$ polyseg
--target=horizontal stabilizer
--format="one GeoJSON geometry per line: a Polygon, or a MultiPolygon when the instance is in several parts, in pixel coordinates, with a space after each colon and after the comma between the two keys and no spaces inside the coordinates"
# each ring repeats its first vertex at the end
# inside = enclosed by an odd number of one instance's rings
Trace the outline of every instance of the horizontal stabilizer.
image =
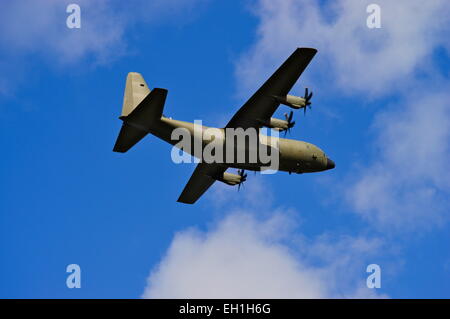
{"type": "Polygon", "coordinates": [[[167,94],[167,89],[155,88],[145,97],[142,101],[129,115],[125,117],[120,117],[125,121],[123,122],[132,123],[134,127],[135,125],[147,130],[150,129],[152,123],[156,120],[160,120],[161,118],[167,94]]]}
{"type": "Polygon", "coordinates": [[[144,137],[147,135],[147,132],[138,128],[133,127],[128,125],[124,123],[121,128],[119,135],[113,149],[114,152],[118,152],[123,153],[127,152],[127,151],[144,137]]]}
{"type": "Polygon", "coordinates": [[[113,151],[122,153],[126,152],[138,142],[146,135],[149,133],[153,124],[161,118],[164,105],[167,94],[167,90],[165,89],[156,88],[152,90],[128,116],[121,116],[123,124],[115,144],[113,151]]]}

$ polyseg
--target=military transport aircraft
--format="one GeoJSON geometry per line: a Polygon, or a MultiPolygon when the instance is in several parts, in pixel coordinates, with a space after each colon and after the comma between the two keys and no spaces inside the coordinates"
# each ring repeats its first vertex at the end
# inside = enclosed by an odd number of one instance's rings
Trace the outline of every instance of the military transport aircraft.
{"type": "MultiPolygon", "coordinates": [[[[255,129],[258,133],[258,146],[263,145],[272,150],[274,144],[279,152],[279,160],[277,170],[292,173],[303,173],[324,171],[335,167],[335,163],[318,147],[306,142],[283,138],[270,138],[259,133],[261,128],[265,127],[286,133],[294,126],[292,109],[290,114],[285,114],[286,120],[271,118],[281,103],[295,109],[310,108],[312,94],[306,88],[304,97],[299,97],[287,94],[315,55],[318,50],[311,48],[298,48],[237,112],[228,123],[225,128],[217,129],[223,131],[227,129],[255,129]]],[[[194,136],[196,124],[172,119],[162,114],[168,90],[159,88],[149,89],[140,73],[130,72],[127,77],[121,119],[123,124],[114,147],[113,151],[122,153],[126,152],[146,135],[150,133],[173,145],[177,146],[179,140],[173,139],[172,132],[178,128],[183,128],[194,136]]],[[[250,163],[246,157],[244,162],[240,161],[215,162],[211,163],[200,161],[178,199],[178,202],[194,204],[215,181],[220,181],[230,185],[240,185],[246,180],[247,175],[244,170],[260,171],[264,165],[260,161],[250,163]],[[229,167],[238,169],[238,174],[226,173],[229,167]]],[[[213,139],[201,138],[200,147],[205,148],[213,139]]],[[[196,156],[192,150],[183,149],[187,153],[196,156]]],[[[246,143],[243,152],[248,152],[246,143]]],[[[208,128],[204,126],[200,127],[201,131],[208,128]]],[[[227,142],[225,133],[222,138],[227,142]]]]}

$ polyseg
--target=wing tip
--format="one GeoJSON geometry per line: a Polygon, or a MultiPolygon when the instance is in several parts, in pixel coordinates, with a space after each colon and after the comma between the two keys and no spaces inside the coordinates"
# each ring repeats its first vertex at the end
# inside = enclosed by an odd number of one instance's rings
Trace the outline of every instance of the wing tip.
{"type": "Polygon", "coordinates": [[[118,146],[114,146],[113,150],[111,151],[118,153],[125,153],[129,150],[128,149],[124,149],[118,146]]]}
{"type": "Polygon", "coordinates": [[[181,196],[180,196],[177,201],[177,202],[185,204],[194,204],[195,202],[196,201],[188,200],[181,198],[181,196]]]}
{"type": "Polygon", "coordinates": [[[302,52],[306,52],[314,54],[315,54],[319,51],[317,49],[309,47],[298,47],[296,51],[302,52]]]}

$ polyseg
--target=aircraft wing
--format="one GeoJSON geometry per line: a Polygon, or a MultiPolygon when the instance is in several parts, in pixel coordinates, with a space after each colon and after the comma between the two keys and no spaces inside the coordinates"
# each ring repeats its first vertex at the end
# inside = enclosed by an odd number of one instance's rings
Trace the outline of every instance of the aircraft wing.
{"type": "Polygon", "coordinates": [[[192,204],[196,202],[203,194],[216,180],[211,176],[216,176],[221,174],[226,171],[227,167],[226,166],[214,163],[209,164],[207,163],[199,163],[193,173],[191,177],[186,185],[177,201],[183,203],[192,204]]]}
{"type": "MultiPolygon", "coordinates": [[[[234,128],[240,127],[245,129],[251,127],[260,128],[262,122],[269,120],[280,104],[273,96],[286,96],[302,73],[315,55],[318,50],[310,48],[298,48],[241,108],[237,112],[225,127],[234,128]]],[[[226,171],[227,166],[218,164],[199,163],[180,196],[178,202],[194,204],[215,181],[213,177],[221,174],[226,171]]]]}
{"type": "Polygon", "coordinates": [[[226,127],[233,128],[241,127],[244,129],[251,127],[260,128],[262,122],[269,120],[280,104],[273,96],[286,96],[312,59],[318,50],[311,48],[297,48],[294,52],[259,89],[237,112],[228,123],[226,127]]]}

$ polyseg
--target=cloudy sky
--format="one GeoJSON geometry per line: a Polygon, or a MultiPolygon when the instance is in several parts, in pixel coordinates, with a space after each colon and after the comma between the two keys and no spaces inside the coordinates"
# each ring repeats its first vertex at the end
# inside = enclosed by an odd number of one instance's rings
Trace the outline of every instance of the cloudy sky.
{"type": "MultiPolygon", "coordinates": [[[[450,170],[450,39],[450,5],[446,0],[370,1],[352,0],[326,1],[291,0],[219,1],[209,0],[131,1],[75,1],[81,8],[81,29],[69,29],[66,25],[68,1],[54,0],[7,1],[0,4],[0,109],[1,124],[0,243],[0,298],[182,298],[186,297],[301,298],[450,298],[450,170]],[[142,73],[150,87],[163,87],[169,90],[165,114],[181,120],[201,119],[205,125],[222,127],[233,114],[296,47],[317,47],[318,53],[292,92],[301,95],[305,85],[314,91],[313,108],[305,117],[300,111],[295,115],[297,124],[290,136],[319,145],[336,163],[336,169],[318,174],[290,175],[282,173],[261,176],[251,174],[241,191],[218,182],[192,207],[175,202],[194,169],[193,164],[174,164],[170,157],[170,146],[150,135],[126,154],[112,153],[112,147],[121,124],[119,120],[126,74],[131,71],[142,73]],[[66,265],[80,265],[82,288],[66,288],[66,265]],[[381,289],[368,289],[366,266],[377,263],[381,269],[381,289]],[[381,9],[381,29],[367,28],[367,5],[377,3],[381,9]]],[[[276,116],[289,110],[282,105],[276,116]]]]}

